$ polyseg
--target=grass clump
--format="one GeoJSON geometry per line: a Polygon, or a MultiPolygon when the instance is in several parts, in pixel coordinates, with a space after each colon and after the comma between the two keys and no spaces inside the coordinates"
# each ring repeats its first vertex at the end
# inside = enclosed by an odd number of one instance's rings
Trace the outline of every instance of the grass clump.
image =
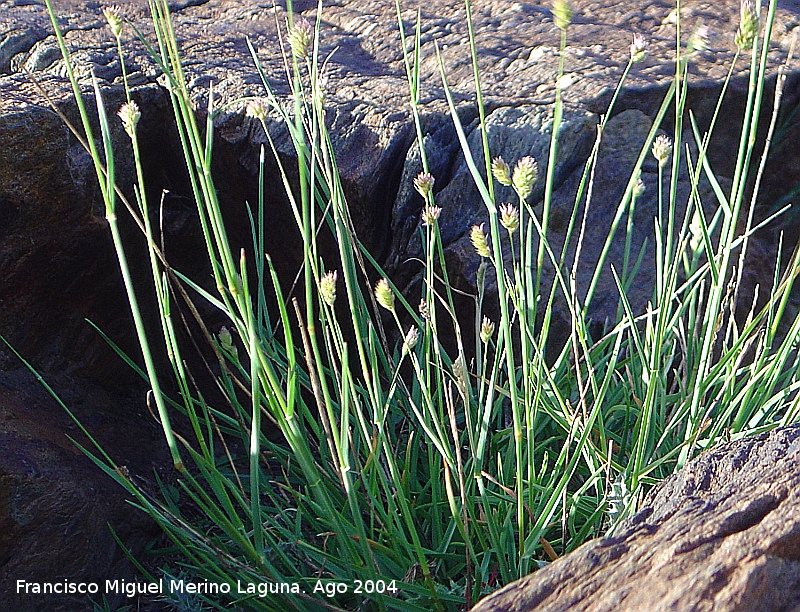
{"type": "MultiPolygon", "coordinates": [[[[398,15],[411,107],[424,169],[413,183],[424,202],[420,235],[424,250],[422,302],[413,308],[355,236],[325,118],[325,81],[319,51],[321,3],[315,24],[288,13],[286,67],[292,94],[287,105],[272,92],[251,46],[252,55],[264,86],[264,96],[245,101],[247,115],[265,127],[272,116],[283,120],[297,155],[297,169],[279,168],[303,247],[299,299],[288,300],[270,260],[263,185],[266,153],[262,148],[259,199],[251,214],[252,249],[232,252],[211,172],[216,97],[210,87],[204,124],[193,110],[166,1],[150,1],[155,41],[141,37],[166,79],[215,285],[213,293],[169,265],[154,235],[136,131],[139,113],[126,82],[127,103],[118,112],[133,149],[136,168],[135,202],[128,203],[115,183],[115,149],[101,87],[94,81],[95,110],[86,108],[49,0],[47,4],[80,109],[86,145],[93,158],[143,354],[144,370],[177,472],[177,486],[162,484],[161,496],[140,489],[104,452],[89,455],[133,496],[172,540],[182,576],[218,586],[214,592],[168,596],[179,609],[358,609],[457,610],[615,526],[632,513],[650,486],[720,439],[732,439],[795,421],[800,407],[797,345],[800,319],[786,321],[788,297],[800,265],[797,253],[743,322],[734,317],[746,246],[753,233],[755,197],[746,190],[765,80],[767,49],[776,4],[771,1],[764,21],[752,3],[744,3],[733,66],[742,56],[750,61],[750,82],[732,188],[723,190],[705,154],[718,115],[701,135],[686,107],[689,64],[700,35],[683,47],[678,28],[674,76],[613,217],[613,223],[588,287],[577,285],[578,256],[567,266],[567,245],[581,240],[603,128],[631,66],[647,53],[646,40],[634,38],[630,58],[584,170],[562,252],[551,249],[548,228],[563,107],[564,54],[572,13],[567,2],[554,3],[561,51],[543,203],[538,215],[527,200],[540,168],[532,156],[505,162],[483,137],[483,166],[473,160],[440,59],[441,79],[463,155],[487,212],[489,222],[473,227],[470,236],[480,259],[474,324],[459,316],[448,277],[420,115],[420,19],[410,41],[398,15]],[[227,325],[213,334],[197,319],[219,362],[217,382],[225,401],[211,403],[194,383],[178,341],[179,307],[195,314],[190,292],[224,313],[227,325]],[[135,287],[127,274],[126,245],[116,229],[119,202],[125,203],[145,235],[161,330],[145,330],[135,287]],[[659,205],[651,251],[630,253],[632,211],[641,192],[640,168],[649,154],[659,162],[659,205]],[[602,272],[611,268],[619,289],[618,315],[599,339],[589,333],[591,303],[602,272]],[[657,276],[650,309],[634,313],[625,296],[642,257],[654,257],[657,276]],[[547,354],[554,303],[564,298],[571,314],[569,341],[558,354],[547,354]],[[685,160],[693,186],[688,202],[677,202],[678,169],[685,160]],[[322,225],[334,236],[338,252],[324,261],[317,237],[322,225]],[[625,240],[628,247],[622,269],[613,267],[607,256],[614,240],[625,240]],[[162,339],[172,370],[157,371],[150,346],[162,339]],[[494,182],[513,187],[518,202],[497,205],[494,182]],[[680,144],[686,120],[694,133],[698,152],[692,157],[680,144]],[[675,110],[673,139],[656,135],[670,108],[675,110]],[[717,202],[702,204],[698,188],[701,180],[711,184],[717,202]],[[180,414],[189,432],[173,433],[169,414],[180,414]],[[488,318],[483,300],[497,299],[498,321],[488,318]],[[474,325],[475,345],[465,346],[465,324],[474,325]],[[540,272],[547,263],[556,270],[549,287],[540,272]],[[496,296],[485,291],[489,269],[496,279],[496,296]],[[167,377],[177,393],[168,397],[159,381],[167,377]],[[99,139],[91,129],[94,114],[99,120],[99,139]],[[270,428],[281,433],[279,441],[264,435],[270,428]]],[[[469,0],[466,6],[480,126],[486,125],[469,0]]],[[[123,20],[113,12],[108,19],[118,42],[123,20]]]]}

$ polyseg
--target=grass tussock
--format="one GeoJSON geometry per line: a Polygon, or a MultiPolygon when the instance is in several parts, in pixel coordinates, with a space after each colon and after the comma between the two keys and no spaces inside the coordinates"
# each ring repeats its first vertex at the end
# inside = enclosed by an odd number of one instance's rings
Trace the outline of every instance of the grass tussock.
{"type": "MultiPolygon", "coordinates": [[[[252,46],[250,51],[265,88],[262,97],[241,101],[254,122],[282,120],[295,147],[297,168],[279,168],[303,248],[298,297],[289,301],[268,255],[270,244],[263,194],[249,212],[253,247],[232,252],[211,171],[216,96],[209,91],[204,123],[193,110],[166,1],[150,2],[155,39],[140,36],[166,79],[216,291],[172,268],[159,248],[137,142],[138,109],[126,81],[127,103],[115,114],[105,109],[103,89],[94,81],[95,108],[87,108],[49,1],[48,6],[75,93],[144,357],[128,359],[146,378],[177,470],[177,486],[164,483],[159,496],[142,491],[101,449],[86,452],[164,529],[185,578],[227,586],[230,592],[167,595],[178,609],[345,609],[458,610],[596,536],[607,534],[634,512],[647,489],[711,445],[796,421],[800,406],[797,342],[800,319],[788,320],[787,303],[800,262],[797,252],[761,291],[764,304],[737,321],[736,312],[743,259],[754,230],[755,197],[745,187],[759,167],[752,156],[764,87],[767,51],[776,2],[762,12],[749,0],[743,2],[734,63],[750,62],[749,89],[731,188],[722,189],[705,154],[718,117],[700,134],[686,105],[689,67],[704,32],[677,33],[675,73],[616,211],[589,286],[577,286],[578,253],[568,266],[566,249],[551,249],[548,227],[563,107],[562,88],[557,86],[542,208],[537,214],[528,200],[540,167],[533,157],[505,161],[484,139],[482,163],[472,157],[441,60],[440,75],[459,143],[489,219],[469,233],[480,259],[475,313],[457,312],[438,225],[439,212],[423,143],[420,101],[420,22],[407,34],[397,9],[410,103],[424,170],[413,183],[424,202],[419,237],[424,250],[422,302],[411,305],[355,236],[326,123],[324,63],[320,57],[321,2],[315,25],[288,12],[283,52],[292,93],[288,103],[272,92],[252,46]],[[208,402],[187,369],[178,332],[180,308],[192,313],[190,293],[221,311],[228,323],[221,329],[201,328],[217,359],[219,402],[208,402]],[[631,217],[641,189],[640,167],[653,154],[659,166],[659,205],[650,250],[630,253],[631,217]],[[116,221],[126,204],[146,237],[153,286],[133,286],[116,221]],[[618,315],[599,339],[589,333],[591,304],[600,274],[611,268],[619,290],[618,315]],[[634,313],[625,296],[643,257],[653,260],[657,274],[649,309],[634,313]],[[563,298],[571,314],[569,340],[558,354],[546,354],[554,305],[563,298]],[[115,183],[115,151],[131,145],[138,172],[130,203],[115,183]],[[136,297],[147,290],[156,294],[161,330],[146,330],[136,297]],[[323,225],[334,235],[338,252],[324,260],[316,236],[323,225]],[[677,202],[678,168],[690,168],[692,190],[687,202],[677,202]],[[297,593],[237,592],[247,585],[296,585],[297,593]],[[628,244],[624,265],[617,270],[607,258],[613,240],[628,244]],[[500,206],[494,196],[496,184],[512,186],[518,201],[500,206]],[[110,122],[121,120],[130,143],[112,142],[110,122]],[[172,368],[159,372],[151,355],[165,350],[172,368]],[[698,184],[711,184],[716,201],[701,203],[698,184]],[[672,111],[673,136],[657,135],[663,120],[672,111]],[[169,423],[176,413],[189,425],[180,436],[169,423]],[[497,321],[485,316],[484,300],[496,300],[497,321]],[[688,127],[694,134],[694,148],[684,148],[680,138],[688,127]],[[496,293],[486,293],[487,270],[496,278],[496,293]],[[553,283],[542,282],[545,264],[556,270],[553,283]],[[268,427],[280,431],[280,440],[263,435],[268,427]]],[[[616,101],[615,93],[582,176],[564,245],[579,242],[603,129],[616,101]]],[[[561,79],[572,14],[567,1],[557,0],[553,8],[561,52],[557,79],[561,79]]],[[[466,4],[480,126],[486,123],[469,0],[466,4]]],[[[631,66],[647,54],[647,42],[637,36],[616,92],[623,86],[631,66]]],[[[105,12],[116,41],[127,24],[116,8],[105,12]]],[[[261,156],[260,195],[267,155],[277,153],[272,140],[261,156]]],[[[117,44],[124,77],[124,49],[117,44]]]]}

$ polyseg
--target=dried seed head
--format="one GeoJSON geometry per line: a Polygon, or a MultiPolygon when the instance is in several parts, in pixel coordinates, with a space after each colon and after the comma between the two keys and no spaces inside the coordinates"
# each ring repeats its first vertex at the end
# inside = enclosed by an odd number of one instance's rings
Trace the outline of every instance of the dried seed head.
{"type": "Polygon", "coordinates": [[[394,312],[394,306],[395,296],[389,284],[388,279],[382,278],[377,283],[375,287],[374,294],[378,304],[390,311],[394,312]]]}
{"type": "Polygon", "coordinates": [[[495,329],[495,325],[489,318],[484,316],[481,326],[480,331],[480,339],[484,344],[488,344],[492,337],[494,333],[495,329]]]}
{"type": "Polygon", "coordinates": [[[633,193],[632,194],[634,199],[636,199],[643,195],[646,190],[646,187],[641,177],[641,173],[638,173],[637,179],[633,189],[633,193]]]}
{"type": "Polygon", "coordinates": [[[519,227],[519,213],[517,208],[510,204],[505,204],[500,206],[500,222],[507,230],[512,235],[519,227]]]}
{"type": "Polygon", "coordinates": [[[117,113],[123,124],[124,129],[131,139],[135,138],[136,127],[141,117],[141,113],[138,106],[135,102],[131,101],[122,105],[117,113]]]}
{"type": "Polygon", "coordinates": [[[490,252],[486,235],[483,229],[484,224],[479,225],[473,225],[470,232],[470,239],[475,249],[479,256],[489,258],[490,256],[490,252]]]}
{"type": "Polygon", "coordinates": [[[421,217],[423,224],[429,226],[433,226],[438,219],[441,213],[441,208],[437,206],[425,206],[422,212],[421,217]]]}
{"type": "Polygon", "coordinates": [[[435,182],[434,178],[430,173],[424,172],[417,175],[413,182],[415,188],[422,197],[427,200],[427,198],[431,191],[435,182]]]}
{"type": "Polygon", "coordinates": [[[232,350],[233,346],[232,339],[232,335],[229,329],[225,326],[220,328],[218,336],[219,341],[221,347],[225,350],[229,352],[232,350]]]}
{"type": "Polygon", "coordinates": [[[512,180],[513,185],[519,196],[523,200],[527,199],[530,195],[532,191],[533,184],[536,180],[538,176],[538,165],[535,159],[530,156],[525,156],[518,161],[514,169],[512,180]]]}
{"type": "Polygon", "coordinates": [[[336,284],[338,279],[338,275],[337,271],[328,271],[320,280],[318,286],[318,290],[321,298],[327,305],[332,307],[336,298],[336,284]]]}
{"type": "Polygon", "coordinates": [[[753,0],[742,0],[740,4],[740,22],[735,35],[735,45],[742,51],[746,51],[752,48],[755,39],[760,29],[760,19],[758,9],[753,0]]]}
{"type": "Polygon", "coordinates": [[[690,37],[688,43],[688,51],[690,52],[695,51],[702,52],[707,50],[708,48],[711,32],[710,28],[708,26],[701,23],[693,32],[690,37]]]}
{"type": "Polygon", "coordinates": [[[408,331],[405,336],[402,350],[404,354],[411,351],[416,345],[418,341],[419,337],[419,331],[416,326],[412,326],[408,331]]]}
{"type": "Polygon", "coordinates": [[[638,63],[642,61],[647,57],[649,43],[641,34],[634,34],[633,40],[630,47],[631,63],[638,63]]]}
{"type": "Polygon", "coordinates": [[[573,12],[569,4],[566,0],[554,0],[552,12],[553,14],[555,23],[558,28],[562,30],[566,30],[570,24],[573,16],[573,12]]]}
{"type": "Polygon", "coordinates": [[[497,157],[492,161],[491,168],[493,176],[502,184],[506,186],[511,186],[512,183],[510,167],[503,159],[502,157],[497,157]]]}
{"type": "Polygon", "coordinates": [[[657,136],[654,141],[652,147],[652,153],[658,162],[660,168],[663,168],[667,162],[672,149],[672,144],[671,139],[667,136],[662,134],[657,136]]]}
{"type": "Polygon", "coordinates": [[[249,101],[246,108],[246,116],[255,118],[260,121],[265,121],[269,112],[269,101],[265,98],[259,97],[249,101]]]}
{"type": "Polygon", "coordinates": [[[103,13],[112,32],[115,38],[119,38],[121,34],[124,18],[123,12],[122,8],[117,5],[112,5],[103,9],[103,13]]]}
{"type": "Polygon", "coordinates": [[[427,302],[423,298],[419,304],[418,308],[421,318],[425,320],[430,320],[430,313],[427,302]]]}
{"type": "Polygon", "coordinates": [[[288,37],[290,47],[293,55],[299,59],[306,59],[309,55],[312,49],[314,33],[314,26],[304,17],[295,20],[288,37]]]}

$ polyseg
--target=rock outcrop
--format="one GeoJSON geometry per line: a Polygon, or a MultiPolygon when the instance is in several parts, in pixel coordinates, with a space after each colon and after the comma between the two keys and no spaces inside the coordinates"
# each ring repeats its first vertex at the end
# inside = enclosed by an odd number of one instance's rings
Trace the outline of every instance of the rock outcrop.
{"type": "Polygon", "coordinates": [[[796,610],[800,604],[800,425],[721,445],[701,455],[651,491],[637,514],[620,525],[612,536],[593,540],[539,571],[502,588],[475,605],[474,612],[639,611],[689,610],[710,609],[722,611],[771,611],[796,610]]]}
{"type": "MultiPolygon", "coordinates": [[[[45,373],[87,377],[106,390],[135,379],[85,320],[93,320],[126,351],[138,354],[90,159],[49,106],[46,96],[74,121],[75,108],[50,23],[41,1],[1,0],[0,5],[0,332],[45,373]]],[[[414,293],[421,200],[410,183],[419,168],[394,3],[354,0],[325,6],[321,25],[322,54],[332,53],[328,65],[329,122],[355,227],[360,237],[398,282],[414,293]]],[[[572,83],[565,91],[567,110],[557,165],[552,232],[555,243],[594,137],[594,128],[627,61],[633,33],[650,38],[649,59],[634,67],[617,102],[598,165],[598,195],[590,210],[590,241],[602,238],[632,159],[671,79],[676,17],[671,2],[574,0],[565,61],[572,83]]],[[[25,526],[59,516],[49,492],[74,500],[74,522],[52,522],[82,545],[98,538],[101,546],[79,562],[92,566],[112,553],[97,531],[106,491],[86,474],[94,467],[75,455],[55,428],[63,416],[54,403],[25,401],[31,390],[19,381],[16,362],[6,355],[0,362],[8,395],[0,403],[26,418],[6,420],[2,432],[17,455],[0,458],[0,601],[7,601],[10,571],[20,574],[23,562],[81,572],[67,540],[52,540],[62,556],[49,559],[24,554],[25,526]],[[5,510],[24,498],[25,512],[5,510]],[[47,480],[61,483],[51,489],[40,485],[47,480]]],[[[511,161],[534,154],[544,169],[560,39],[547,4],[482,0],[473,2],[473,16],[493,151],[511,161]]],[[[411,37],[418,8],[422,21],[421,96],[426,151],[435,161],[436,191],[452,282],[468,293],[474,291],[476,259],[466,237],[471,225],[486,218],[468,178],[444,99],[435,49],[438,45],[473,151],[478,137],[464,6],[458,3],[433,0],[423,3],[401,2],[403,26],[411,37]]],[[[287,92],[276,26],[286,18],[285,3],[268,0],[182,0],[171,3],[190,88],[200,110],[213,81],[218,106],[263,92],[245,41],[250,37],[272,87],[282,96],[287,92]]],[[[143,114],[139,129],[151,201],[162,201],[166,250],[174,266],[201,280],[207,267],[166,90],[143,47],[127,26],[123,32],[126,67],[143,114]]],[[[249,231],[245,202],[256,202],[256,161],[265,136],[239,103],[230,106],[216,118],[215,175],[233,245],[248,245],[249,231]]],[[[53,0],[86,93],[90,74],[95,72],[111,110],[122,100],[121,67],[99,3],[87,0],[53,0]]],[[[738,2],[684,2],[684,32],[704,23],[712,32],[708,49],[692,61],[689,102],[702,128],[707,124],[733,54],[738,2]]],[[[762,190],[765,206],[787,199],[800,182],[800,154],[788,144],[798,137],[799,79],[792,73],[785,88],[782,141],[767,166],[762,190]]],[[[267,180],[267,205],[272,233],[267,246],[281,275],[290,283],[297,269],[299,239],[273,162],[267,180]]],[[[745,95],[744,60],[739,60],[710,152],[711,163],[723,179],[732,174],[730,155],[745,95]]],[[[87,418],[96,410],[143,433],[142,448],[161,447],[160,431],[146,426],[141,394],[133,412],[113,399],[91,405],[87,418]]],[[[769,67],[774,71],[785,58],[797,28],[797,3],[780,1],[769,67]]],[[[637,247],[650,229],[657,175],[652,165],[644,167],[645,196],[637,209],[637,247]]],[[[775,243],[767,234],[751,251],[754,283],[772,274],[775,243]]],[[[616,302],[616,287],[606,277],[598,291],[592,316],[601,323],[616,302]]],[[[118,177],[122,189],[131,191],[133,171],[120,126],[118,177]]],[[[144,3],[125,2],[126,16],[147,36],[152,30],[144,3]]],[[[290,165],[295,155],[278,120],[269,124],[282,159],[290,165]]],[[[646,303],[650,271],[644,266],[634,304],[646,303]]],[[[296,0],[294,9],[314,20],[317,2],[296,0]]],[[[131,252],[134,275],[148,265],[131,252]]],[[[122,229],[133,245],[138,237],[131,223],[122,229]]],[[[798,234],[789,223],[786,234],[795,242],[798,234]]],[[[685,172],[678,188],[686,192],[685,172]]],[[[541,183],[532,197],[541,198],[541,183]]]]}
{"type": "MultiPolygon", "coordinates": [[[[47,582],[98,583],[101,591],[92,598],[101,607],[104,594],[111,610],[133,601],[122,593],[105,593],[105,580],[133,580],[137,573],[112,535],[110,526],[129,549],[141,559],[145,546],[161,537],[158,528],[145,514],[129,505],[122,489],[83,455],[70,438],[93,450],[91,444],[32,374],[18,370],[0,371],[0,601],[4,610],[34,611],[39,610],[67,611],[93,609],[85,594],[32,594],[19,588],[18,581],[41,584],[47,582]]],[[[101,444],[135,479],[150,478],[155,468],[168,477],[162,467],[170,464],[161,442],[159,425],[146,418],[139,394],[117,395],[82,381],[49,376],[54,388],[101,444]]]]}
{"type": "MultiPolygon", "coordinates": [[[[88,157],[47,106],[42,90],[72,117],[70,90],[43,5],[9,0],[3,2],[0,93],[0,275],[5,289],[0,297],[0,328],[25,354],[53,367],[70,367],[107,377],[109,364],[102,340],[82,322],[87,316],[122,339],[130,329],[88,157]]],[[[419,238],[416,233],[422,201],[410,184],[420,165],[408,109],[408,94],[394,4],[369,5],[352,2],[324,8],[321,27],[322,54],[332,53],[327,69],[330,123],[354,223],[360,237],[402,287],[412,285],[418,271],[419,238]]],[[[594,128],[627,61],[632,34],[643,34],[651,41],[647,60],[633,67],[613,112],[622,115],[611,126],[598,169],[606,182],[594,192],[584,253],[591,253],[605,234],[633,153],[618,154],[618,147],[637,149],[672,77],[676,15],[670,2],[609,2],[574,2],[575,16],[569,29],[565,63],[572,84],[564,91],[567,109],[556,176],[552,241],[557,244],[576,184],[594,140],[594,128]],[[625,140],[612,141],[613,127],[624,125],[617,133],[625,140]]],[[[472,6],[493,154],[513,161],[523,154],[535,154],[544,176],[560,37],[546,6],[486,0],[472,6]]],[[[437,1],[422,6],[421,99],[426,145],[435,161],[437,203],[443,208],[441,226],[453,283],[472,292],[477,259],[468,243],[469,227],[487,217],[470,181],[446,108],[434,45],[438,46],[474,152],[479,153],[464,6],[437,1]]],[[[245,41],[250,38],[274,90],[287,93],[275,23],[285,20],[285,8],[265,0],[244,5],[228,0],[173,3],[175,28],[182,47],[189,85],[201,109],[213,82],[217,106],[263,92],[245,41]]],[[[164,188],[171,193],[164,203],[176,267],[202,269],[202,256],[193,256],[196,224],[165,90],[159,84],[156,67],[128,26],[122,34],[127,69],[145,115],[140,125],[151,194],[157,202],[164,188]]],[[[217,118],[216,164],[219,190],[235,242],[247,244],[249,233],[244,205],[254,201],[258,148],[265,140],[259,126],[244,116],[244,102],[230,107],[217,118]]],[[[693,58],[688,102],[701,128],[708,123],[733,53],[739,3],[689,2],[682,11],[684,37],[702,22],[710,31],[707,50],[693,58]]],[[[121,72],[114,41],[98,3],[64,0],[55,4],[86,91],[90,70],[99,78],[111,108],[120,101],[121,72]]],[[[773,153],[761,188],[766,206],[785,198],[800,182],[800,158],[787,144],[798,134],[796,113],[800,90],[793,74],[784,92],[785,120],[781,127],[783,149],[773,153]]],[[[739,59],[709,152],[712,165],[722,179],[733,174],[730,157],[746,92],[745,59],[739,59]]],[[[292,279],[298,263],[293,221],[277,178],[268,182],[268,212],[274,231],[268,246],[280,271],[292,279]]],[[[797,29],[795,5],[780,2],[769,62],[773,70],[784,60],[797,29]]],[[[651,162],[643,177],[648,189],[637,210],[640,244],[650,229],[656,181],[651,162]]],[[[601,323],[616,303],[616,288],[609,276],[598,290],[594,318],[601,323]]],[[[144,5],[124,4],[126,15],[146,35],[152,30],[144,5]]],[[[294,154],[278,120],[269,125],[284,161],[290,162],[294,154]]],[[[132,182],[132,170],[122,142],[119,183],[127,190],[132,182]]],[[[411,36],[418,6],[401,3],[404,27],[411,36]]],[[[651,263],[643,262],[640,305],[646,303],[651,263]]],[[[295,11],[314,19],[316,3],[295,2],[295,11]]],[[[530,201],[542,198],[542,178],[530,201]]]]}

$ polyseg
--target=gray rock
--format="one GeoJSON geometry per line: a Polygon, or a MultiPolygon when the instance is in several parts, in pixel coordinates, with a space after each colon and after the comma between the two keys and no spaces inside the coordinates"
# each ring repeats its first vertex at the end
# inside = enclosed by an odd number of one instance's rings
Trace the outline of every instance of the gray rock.
{"type": "Polygon", "coordinates": [[[9,72],[11,68],[11,60],[16,55],[28,51],[39,38],[42,34],[31,30],[23,29],[8,32],[4,34],[0,40],[0,74],[9,72]]]}
{"type": "MultiPolygon", "coordinates": [[[[93,598],[101,605],[106,580],[132,580],[137,574],[112,535],[109,525],[137,557],[142,558],[144,547],[159,536],[158,529],[145,515],[128,504],[120,487],[86,458],[64,433],[86,445],[88,441],[33,376],[17,369],[0,372],[0,569],[0,599],[5,609],[34,612],[40,610],[68,611],[92,609],[92,604],[85,594],[27,594],[17,588],[17,581],[38,582],[98,582],[101,592],[93,598]]],[[[143,422],[139,398],[112,395],[100,388],[63,378],[58,381],[49,376],[55,388],[97,438],[119,458],[124,457],[125,471],[138,481],[167,459],[162,444],[156,442],[158,425],[143,422]],[[115,414],[106,408],[115,404],[124,409],[115,414]]],[[[112,608],[135,602],[145,605],[146,599],[128,599],[122,594],[109,593],[107,599],[112,608]]]]}
{"type": "Polygon", "coordinates": [[[509,585],[485,598],[472,609],[476,612],[573,611],[705,610],[795,610],[800,604],[800,452],[800,425],[791,427],[721,445],[701,455],[651,491],[637,514],[621,524],[613,536],[591,541],[539,571],[509,585]]]}
{"type": "MultiPolygon", "coordinates": [[[[412,285],[417,274],[419,199],[410,184],[420,165],[408,112],[408,95],[393,3],[376,6],[353,2],[325,7],[321,29],[322,53],[334,52],[328,64],[330,124],[356,232],[401,286],[412,285]]],[[[671,78],[675,27],[668,3],[574,2],[575,13],[564,61],[574,83],[564,91],[569,106],[562,137],[551,223],[553,244],[559,241],[558,226],[571,206],[575,184],[593,142],[596,117],[603,112],[628,57],[632,33],[644,33],[651,41],[648,60],[633,67],[615,111],[639,110],[651,119],[671,78]]],[[[511,163],[523,153],[535,155],[544,171],[559,38],[547,7],[487,0],[473,4],[473,14],[483,87],[488,108],[493,155],[502,155],[511,163]]],[[[470,226],[486,218],[470,180],[445,107],[434,43],[439,45],[448,77],[475,152],[481,160],[463,6],[439,1],[422,7],[421,94],[424,128],[443,213],[441,222],[454,284],[466,292],[474,292],[475,259],[466,237],[470,226]]],[[[287,91],[274,23],[285,19],[285,9],[267,2],[243,4],[225,0],[176,3],[174,18],[189,83],[199,109],[204,107],[210,82],[221,104],[263,93],[244,40],[252,40],[271,86],[282,96],[287,91]]],[[[24,132],[27,142],[48,143],[49,152],[36,161],[34,174],[23,166],[31,158],[11,153],[1,160],[0,198],[5,211],[62,209],[67,218],[80,218],[83,231],[104,232],[91,172],[82,172],[74,141],[53,117],[24,132]],[[52,167],[58,191],[27,176],[45,176],[52,167]],[[64,158],[72,170],[62,183],[64,158]]],[[[265,139],[258,126],[244,117],[242,102],[218,116],[216,154],[220,193],[239,244],[249,243],[244,201],[254,202],[258,149],[265,139]]],[[[702,128],[714,106],[719,85],[731,59],[738,8],[735,3],[694,2],[683,10],[685,32],[702,20],[713,32],[708,51],[693,60],[690,103],[702,128]]],[[[120,68],[113,40],[98,3],[76,0],[58,2],[59,19],[87,91],[90,67],[108,90],[120,87],[120,68]]],[[[55,54],[51,26],[42,5],[4,2],[2,16],[5,31],[38,33],[26,50],[14,50],[9,66],[31,70],[51,98],[66,105],[72,93],[63,78],[64,64],[55,54]]],[[[126,65],[151,125],[153,140],[143,140],[144,147],[159,150],[160,166],[176,169],[182,164],[176,142],[164,147],[172,118],[153,63],[128,27],[123,31],[126,65]]],[[[269,248],[283,277],[291,283],[298,263],[296,234],[274,165],[268,168],[268,212],[275,228],[269,248]]],[[[35,116],[49,117],[41,92],[20,73],[0,78],[0,119],[8,117],[10,128],[35,116]]],[[[25,318],[26,299],[4,300],[0,294],[0,327],[29,354],[58,355],[74,342],[56,336],[29,343],[18,326],[25,318]]],[[[26,215],[16,215],[16,226],[3,232],[12,243],[0,246],[0,263],[1,278],[12,272],[41,286],[40,274],[20,257],[21,242],[32,231],[55,235],[41,224],[23,225],[26,215]]],[[[732,85],[710,156],[723,177],[732,173],[728,158],[745,89],[741,78],[732,85]]],[[[767,204],[787,195],[786,185],[800,184],[800,161],[795,151],[785,148],[779,181],[768,171],[763,190],[767,204]]],[[[771,67],[784,60],[795,23],[792,5],[779,6],[771,67]]],[[[150,184],[155,197],[166,187],[183,206],[192,200],[188,187],[174,170],[150,184]]],[[[601,325],[616,304],[616,286],[604,276],[595,299],[594,319],[601,325]]],[[[589,208],[597,240],[610,220],[599,218],[615,205],[616,192],[595,189],[597,205],[589,208]]],[[[609,152],[598,170],[614,188],[628,167],[609,152]]],[[[277,120],[268,127],[278,142],[282,160],[291,166],[295,154],[277,120]]],[[[128,2],[123,10],[146,33],[151,30],[145,6],[128,2]]],[[[640,202],[638,247],[651,227],[647,202],[640,202]]],[[[64,316],[60,309],[38,307],[37,319],[57,321],[64,316]]],[[[417,7],[403,4],[402,19],[411,36],[417,7]]],[[[97,314],[88,309],[68,316],[70,333],[80,328],[83,317],[97,314]]],[[[788,108],[798,100],[797,80],[791,79],[785,96],[788,108]]],[[[295,9],[314,19],[316,4],[296,2],[295,9]]],[[[646,302],[646,283],[652,270],[641,270],[642,303],[646,302]]],[[[784,143],[797,134],[796,121],[791,120],[784,143]]],[[[98,260],[113,268],[113,258],[107,250],[98,260]]],[[[739,61],[733,75],[744,75],[745,62],[739,61]]],[[[191,212],[175,211],[186,220],[191,228],[191,212]]],[[[541,197],[541,181],[532,196],[533,203],[541,197]]],[[[36,290],[12,284],[14,293],[36,290]]],[[[20,137],[12,132],[0,137],[5,142],[20,137]]],[[[653,186],[654,177],[645,172],[645,184],[653,186]]],[[[123,158],[120,171],[132,175],[123,158]]],[[[588,258],[581,269],[583,275],[592,263],[588,258]]],[[[104,285],[99,279],[84,286],[104,285]]]]}

